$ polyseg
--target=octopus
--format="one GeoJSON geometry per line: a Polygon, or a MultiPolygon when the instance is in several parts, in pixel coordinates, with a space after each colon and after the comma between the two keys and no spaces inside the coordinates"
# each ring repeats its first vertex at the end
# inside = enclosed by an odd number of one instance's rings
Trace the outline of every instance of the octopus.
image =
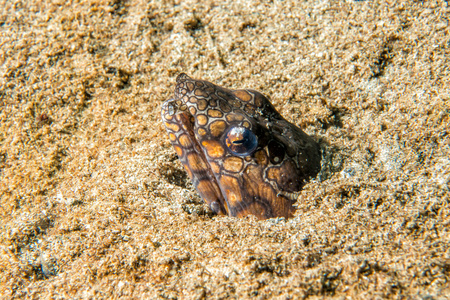
{"type": "Polygon", "coordinates": [[[176,79],[174,97],[163,103],[161,115],[170,141],[194,186],[202,198],[215,214],[236,217],[255,216],[261,220],[280,217],[289,218],[294,216],[295,209],[294,205],[304,185],[320,171],[321,153],[318,143],[299,128],[282,117],[270,102],[268,98],[258,91],[250,89],[239,89],[233,90],[221,87],[207,81],[193,79],[182,72],[176,79]]]}

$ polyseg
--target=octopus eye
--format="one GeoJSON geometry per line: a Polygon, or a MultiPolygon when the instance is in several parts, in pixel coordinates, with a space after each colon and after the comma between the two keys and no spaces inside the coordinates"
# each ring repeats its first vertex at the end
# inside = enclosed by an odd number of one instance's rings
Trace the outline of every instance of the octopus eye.
{"type": "Polygon", "coordinates": [[[257,137],[252,131],[247,128],[239,126],[234,126],[226,133],[225,138],[225,143],[229,151],[235,155],[242,156],[246,156],[252,154],[256,148],[258,144],[257,137]]]}

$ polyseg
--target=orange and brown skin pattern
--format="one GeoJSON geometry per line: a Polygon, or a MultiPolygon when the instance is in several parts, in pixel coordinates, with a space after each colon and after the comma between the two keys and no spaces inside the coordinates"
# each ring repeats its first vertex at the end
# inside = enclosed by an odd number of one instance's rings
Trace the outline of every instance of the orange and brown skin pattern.
{"type": "Polygon", "coordinates": [[[171,142],[195,187],[203,199],[216,214],[238,217],[254,215],[259,219],[282,217],[291,218],[295,210],[293,205],[297,199],[298,193],[310,178],[316,176],[320,169],[321,154],[318,144],[298,127],[284,119],[265,96],[254,90],[248,89],[230,90],[202,80],[195,80],[183,73],[176,78],[174,97],[165,102],[162,107],[162,118],[171,142]]]}

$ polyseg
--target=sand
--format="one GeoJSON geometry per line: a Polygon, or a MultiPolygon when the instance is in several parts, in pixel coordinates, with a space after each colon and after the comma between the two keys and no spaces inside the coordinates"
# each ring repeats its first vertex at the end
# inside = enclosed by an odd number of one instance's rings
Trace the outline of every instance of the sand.
{"type": "Polygon", "coordinates": [[[450,98],[450,62],[449,3],[442,1],[269,1],[217,1],[213,2],[116,0],[100,1],[38,1],[0,0],[0,294],[2,299],[248,299],[385,299],[446,299],[450,297],[450,98]],[[323,155],[321,174],[305,186],[297,202],[295,218],[260,221],[253,217],[240,219],[213,215],[192,186],[167,137],[160,116],[161,104],[172,95],[176,77],[180,72],[230,88],[253,88],[267,95],[282,115],[320,142],[323,155]]]}

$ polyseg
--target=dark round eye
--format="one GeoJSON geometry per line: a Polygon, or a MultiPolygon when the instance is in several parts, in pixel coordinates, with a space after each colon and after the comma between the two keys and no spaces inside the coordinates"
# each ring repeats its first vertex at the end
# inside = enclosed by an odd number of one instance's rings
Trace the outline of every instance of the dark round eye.
{"type": "Polygon", "coordinates": [[[225,143],[230,152],[236,155],[241,156],[246,156],[252,154],[256,148],[258,144],[257,137],[248,129],[244,127],[239,126],[235,126],[230,129],[226,134],[225,139],[225,143]]]}

